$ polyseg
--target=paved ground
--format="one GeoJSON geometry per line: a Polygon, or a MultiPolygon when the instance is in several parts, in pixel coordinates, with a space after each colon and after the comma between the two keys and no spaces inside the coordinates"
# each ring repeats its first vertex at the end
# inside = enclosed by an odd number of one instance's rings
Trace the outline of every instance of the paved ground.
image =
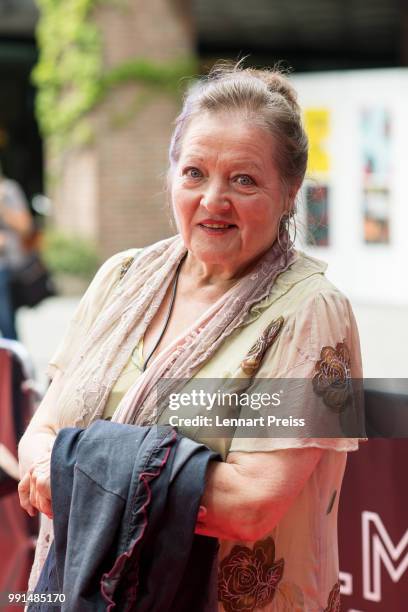
{"type": "MultiPolygon", "coordinates": [[[[408,361],[407,356],[408,336],[408,308],[354,305],[354,310],[359,327],[365,372],[365,376],[371,378],[408,378],[408,361]]],[[[44,372],[48,360],[57,346],[71,317],[78,302],[77,298],[50,298],[34,309],[22,309],[19,314],[18,321],[21,338],[32,356],[40,383],[44,385],[46,380],[44,372]]]]}
{"type": "Polygon", "coordinates": [[[61,298],[49,298],[33,309],[28,309],[24,308],[19,311],[17,321],[20,339],[27,348],[32,357],[37,374],[38,382],[45,387],[46,380],[45,370],[49,359],[57,347],[61,339],[78,302],[79,298],[61,298]]]}

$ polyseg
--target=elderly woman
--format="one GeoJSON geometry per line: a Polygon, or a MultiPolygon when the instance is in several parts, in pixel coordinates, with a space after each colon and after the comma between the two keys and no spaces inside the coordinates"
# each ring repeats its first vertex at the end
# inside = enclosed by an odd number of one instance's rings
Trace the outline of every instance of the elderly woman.
{"type": "MultiPolygon", "coordinates": [[[[325,277],[326,264],[295,250],[289,236],[289,224],[295,212],[295,199],[304,177],[307,163],[307,142],[295,93],[286,78],[276,71],[244,69],[240,66],[218,67],[187,94],[170,146],[169,191],[178,234],[144,249],[135,249],[114,255],[101,267],[82,300],[59,349],[51,361],[52,384],[19,445],[22,482],[19,487],[22,507],[32,514],[38,509],[43,517],[30,586],[34,587],[52,536],[52,512],[49,479],[50,451],[57,432],[64,426],[86,426],[99,418],[140,425],[169,422],[170,411],[156,409],[156,383],[164,378],[175,381],[200,379],[249,380],[282,378],[313,379],[332,366],[341,377],[361,377],[359,339],[353,315],[347,299],[325,277]]],[[[282,610],[339,610],[337,511],[347,452],[359,449],[357,438],[267,437],[216,437],[206,438],[201,426],[180,425],[181,434],[203,441],[220,453],[225,461],[211,463],[195,533],[219,537],[219,610],[282,610]]]]}

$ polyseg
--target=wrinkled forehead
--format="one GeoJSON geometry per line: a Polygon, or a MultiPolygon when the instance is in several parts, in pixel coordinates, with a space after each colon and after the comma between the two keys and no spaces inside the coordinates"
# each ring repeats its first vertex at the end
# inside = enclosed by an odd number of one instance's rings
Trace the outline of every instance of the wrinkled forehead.
{"type": "Polygon", "coordinates": [[[194,117],[190,122],[184,133],[180,146],[179,161],[183,162],[187,158],[195,157],[201,158],[204,162],[206,158],[215,156],[225,158],[238,159],[245,157],[257,164],[268,165],[273,162],[274,152],[274,138],[267,130],[238,113],[220,113],[214,114],[206,113],[202,116],[194,117]]]}

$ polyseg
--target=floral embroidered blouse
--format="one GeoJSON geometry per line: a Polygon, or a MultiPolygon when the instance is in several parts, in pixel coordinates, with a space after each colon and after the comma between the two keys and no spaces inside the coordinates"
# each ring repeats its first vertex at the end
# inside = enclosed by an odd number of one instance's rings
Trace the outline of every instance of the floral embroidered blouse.
{"type": "MultiPolygon", "coordinates": [[[[229,451],[261,452],[314,446],[324,449],[324,453],[302,490],[280,522],[259,542],[221,540],[219,553],[218,612],[340,612],[340,602],[337,527],[338,504],[348,451],[357,451],[360,438],[330,437],[228,437],[208,438],[200,426],[187,427],[179,426],[180,432],[213,448],[226,458],[229,451]]],[[[361,360],[358,333],[349,301],[325,278],[326,264],[300,252],[297,261],[278,277],[268,298],[255,305],[244,322],[223,344],[213,357],[200,370],[194,378],[227,379],[231,385],[246,377],[253,379],[311,379],[316,394],[322,396],[329,409],[340,413],[347,398],[340,393],[334,397],[326,395],[327,381],[334,378],[343,381],[362,378],[361,360]]],[[[115,255],[104,264],[83,298],[64,339],[50,363],[50,374],[57,369],[64,370],[82,337],[91,326],[99,310],[108,303],[110,294],[136,253],[135,249],[115,255]]],[[[134,351],[112,391],[105,409],[104,418],[110,417],[124,394],[140,373],[142,365],[142,344],[134,351]]],[[[160,424],[168,422],[169,413],[165,411],[159,419],[160,424]]],[[[300,394],[296,399],[300,408],[304,405],[300,394]]],[[[37,560],[36,571],[41,563],[37,560]]]]}

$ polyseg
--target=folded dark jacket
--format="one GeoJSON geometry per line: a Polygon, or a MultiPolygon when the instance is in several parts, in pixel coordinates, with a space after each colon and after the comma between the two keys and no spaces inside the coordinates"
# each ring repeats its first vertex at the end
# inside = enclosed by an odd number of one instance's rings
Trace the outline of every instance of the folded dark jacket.
{"type": "MultiPolygon", "coordinates": [[[[86,429],[69,428],[61,430],[55,442],[51,459],[51,484],[54,521],[54,540],[34,593],[64,593],[66,602],[52,608],[75,612],[109,610],[147,612],[214,612],[217,608],[217,563],[218,539],[194,534],[199,504],[204,488],[208,461],[221,458],[205,446],[182,436],[169,426],[138,427],[99,420],[86,429]]],[[[50,610],[50,604],[29,604],[28,611],[50,610]]]]}

